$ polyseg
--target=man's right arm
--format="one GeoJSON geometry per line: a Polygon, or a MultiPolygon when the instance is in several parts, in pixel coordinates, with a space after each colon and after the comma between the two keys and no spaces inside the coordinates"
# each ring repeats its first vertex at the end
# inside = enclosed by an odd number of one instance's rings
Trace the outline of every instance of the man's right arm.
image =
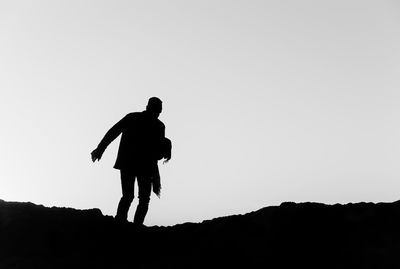
{"type": "Polygon", "coordinates": [[[91,154],[92,159],[93,163],[96,160],[100,160],[105,150],[111,142],[117,138],[122,132],[124,128],[127,119],[127,115],[125,117],[115,124],[105,135],[95,150],[93,150],[91,154]]]}

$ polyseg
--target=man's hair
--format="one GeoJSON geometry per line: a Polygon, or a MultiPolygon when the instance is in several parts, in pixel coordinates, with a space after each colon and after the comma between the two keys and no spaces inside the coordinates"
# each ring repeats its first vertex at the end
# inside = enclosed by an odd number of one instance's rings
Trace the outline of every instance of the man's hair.
{"type": "Polygon", "coordinates": [[[162,107],[162,101],[157,97],[151,97],[150,99],[149,97],[148,103],[146,109],[147,110],[155,111],[156,112],[161,113],[162,107]]]}

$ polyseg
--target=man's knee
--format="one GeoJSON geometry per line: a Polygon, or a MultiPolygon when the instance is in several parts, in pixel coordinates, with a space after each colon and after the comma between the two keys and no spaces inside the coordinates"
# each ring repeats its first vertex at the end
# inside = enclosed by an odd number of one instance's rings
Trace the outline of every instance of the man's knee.
{"type": "Polygon", "coordinates": [[[143,197],[139,196],[139,204],[144,205],[148,205],[150,201],[150,196],[145,196],[143,197]]]}
{"type": "Polygon", "coordinates": [[[134,194],[126,194],[122,196],[122,198],[125,202],[129,203],[133,203],[132,202],[134,198],[134,194]]]}

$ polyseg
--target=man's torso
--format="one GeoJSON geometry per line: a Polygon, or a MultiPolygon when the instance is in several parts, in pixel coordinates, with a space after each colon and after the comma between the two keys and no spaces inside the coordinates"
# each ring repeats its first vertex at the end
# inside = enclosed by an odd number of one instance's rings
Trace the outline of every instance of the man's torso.
{"type": "Polygon", "coordinates": [[[116,163],[114,167],[118,169],[146,165],[152,163],[157,163],[157,152],[159,148],[159,144],[163,137],[165,128],[163,123],[158,118],[153,118],[145,112],[136,112],[128,114],[124,119],[122,134],[116,163]]]}

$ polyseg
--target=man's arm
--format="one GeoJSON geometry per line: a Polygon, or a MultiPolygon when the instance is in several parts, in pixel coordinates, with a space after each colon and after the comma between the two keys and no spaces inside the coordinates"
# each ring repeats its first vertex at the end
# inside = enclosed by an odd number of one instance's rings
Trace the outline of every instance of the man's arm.
{"type": "Polygon", "coordinates": [[[171,157],[172,145],[171,140],[167,138],[164,138],[165,155],[164,158],[163,164],[164,164],[170,161],[171,157]]]}
{"type": "Polygon", "coordinates": [[[172,146],[171,141],[167,138],[165,136],[165,126],[166,125],[162,124],[161,139],[162,142],[160,143],[162,144],[161,146],[163,149],[163,157],[164,159],[163,164],[168,163],[171,158],[171,150],[172,146]]]}
{"type": "Polygon", "coordinates": [[[100,160],[105,150],[111,142],[117,138],[122,132],[124,128],[127,117],[126,115],[125,117],[115,124],[105,135],[99,144],[96,149],[91,152],[92,161],[95,162],[96,160],[100,160]]]}

